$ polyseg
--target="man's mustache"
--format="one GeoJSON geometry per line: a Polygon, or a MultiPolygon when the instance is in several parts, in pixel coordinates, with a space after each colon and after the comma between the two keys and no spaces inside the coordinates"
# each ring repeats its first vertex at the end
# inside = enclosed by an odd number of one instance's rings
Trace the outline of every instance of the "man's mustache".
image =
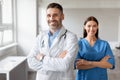
{"type": "Polygon", "coordinates": [[[51,22],[58,22],[56,20],[47,21],[50,23],[51,22]]]}

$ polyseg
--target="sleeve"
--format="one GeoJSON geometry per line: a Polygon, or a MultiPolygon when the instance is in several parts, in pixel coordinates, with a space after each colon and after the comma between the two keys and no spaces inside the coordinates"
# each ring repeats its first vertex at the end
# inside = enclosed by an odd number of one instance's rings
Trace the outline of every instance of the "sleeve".
{"type": "Polygon", "coordinates": [[[65,41],[66,41],[66,47],[65,45],[67,52],[67,53],[65,57],[63,58],[56,58],[58,57],[54,58],[49,56],[45,56],[43,60],[43,66],[42,66],[44,70],[57,71],[67,71],[69,68],[70,67],[72,66],[73,67],[75,57],[78,50],[78,46],[77,42],[78,42],[77,36],[73,35],[69,36],[68,34],[65,41]]]}
{"type": "Polygon", "coordinates": [[[81,59],[80,52],[80,40],[78,43],[78,50],[74,63],[74,69],[76,69],[76,63],[78,59],[81,59]]]}
{"type": "Polygon", "coordinates": [[[113,65],[114,66],[110,69],[114,69],[115,67],[115,61],[113,53],[108,42],[107,41],[106,53],[106,55],[109,55],[110,57],[108,60],[109,63],[113,65]]]}
{"type": "Polygon", "coordinates": [[[40,47],[39,43],[40,45],[40,36],[38,36],[35,41],[35,43],[28,56],[27,57],[27,61],[29,68],[34,70],[38,70],[42,68],[42,62],[41,62],[37,60],[36,60],[35,56],[39,53],[40,53],[39,49],[40,47]]]}

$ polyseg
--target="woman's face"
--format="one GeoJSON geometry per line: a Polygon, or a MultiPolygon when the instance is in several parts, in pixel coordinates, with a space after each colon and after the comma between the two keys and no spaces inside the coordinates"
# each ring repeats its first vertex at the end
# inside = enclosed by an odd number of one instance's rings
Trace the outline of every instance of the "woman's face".
{"type": "Polygon", "coordinates": [[[94,21],[88,21],[84,27],[85,31],[86,29],[87,35],[87,36],[94,37],[97,31],[98,27],[97,23],[94,21]]]}

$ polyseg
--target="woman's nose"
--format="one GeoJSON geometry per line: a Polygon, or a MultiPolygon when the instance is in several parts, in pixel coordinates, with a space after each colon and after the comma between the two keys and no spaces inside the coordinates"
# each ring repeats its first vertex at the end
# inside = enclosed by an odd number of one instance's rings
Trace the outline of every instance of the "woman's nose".
{"type": "Polygon", "coordinates": [[[93,27],[90,27],[90,30],[93,30],[93,27]]]}

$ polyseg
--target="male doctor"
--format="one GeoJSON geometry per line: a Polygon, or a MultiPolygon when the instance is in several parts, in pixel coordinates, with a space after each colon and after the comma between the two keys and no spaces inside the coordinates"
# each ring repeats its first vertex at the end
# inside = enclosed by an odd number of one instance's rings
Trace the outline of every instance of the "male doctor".
{"type": "Polygon", "coordinates": [[[76,36],[76,35],[64,28],[64,26],[62,24],[62,20],[64,20],[64,18],[63,9],[61,5],[57,3],[50,3],[47,7],[46,14],[47,22],[49,26],[49,30],[47,31],[42,31],[38,36],[36,39],[36,42],[29,54],[27,59],[29,67],[37,71],[36,80],[75,80],[74,71],[74,61],[76,54],[78,50],[78,43],[77,45],[78,40],[76,36]]]}

